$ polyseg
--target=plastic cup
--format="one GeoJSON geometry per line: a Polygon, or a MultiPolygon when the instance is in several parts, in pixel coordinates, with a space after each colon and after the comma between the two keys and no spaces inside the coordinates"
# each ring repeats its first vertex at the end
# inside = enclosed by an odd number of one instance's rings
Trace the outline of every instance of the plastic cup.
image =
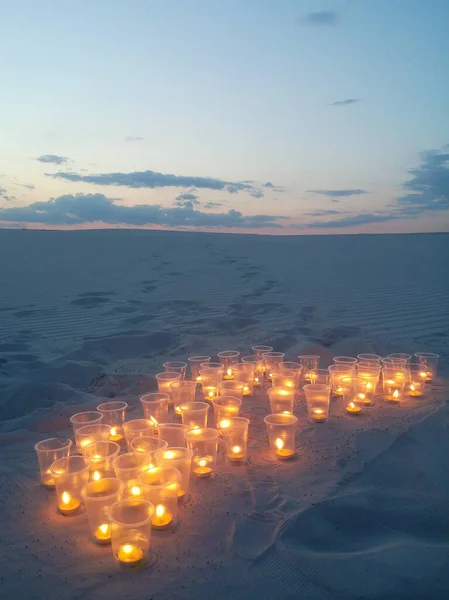
{"type": "Polygon", "coordinates": [[[219,383],[222,381],[223,375],[223,369],[220,364],[220,369],[213,367],[201,368],[200,373],[202,390],[204,399],[210,401],[217,397],[218,387],[219,383]]]}
{"type": "Polygon", "coordinates": [[[184,434],[189,429],[186,425],[179,423],[159,423],[158,430],[159,438],[167,442],[168,447],[180,447],[186,445],[184,434]]]}
{"type": "Polygon", "coordinates": [[[238,398],[230,396],[220,396],[213,401],[215,422],[218,423],[220,420],[228,417],[239,416],[240,409],[242,404],[242,400],[238,398]]]}
{"type": "Polygon", "coordinates": [[[171,384],[171,396],[175,412],[180,415],[179,405],[188,402],[192,402],[195,400],[196,386],[196,382],[188,380],[181,380],[175,382],[171,384]]]}
{"type": "Polygon", "coordinates": [[[179,373],[181,377],[181,379],[185,379],[187,366],[187,363],[180,361],[170,361],[163,363],[164,372],[173,373],[179,373]]]}
{"type": "Polygon", "coordinates": [[[382,368],[392,369],[397,368],[406,368],[406,360],[397,358],[385,357],[387,358],[382,358],[381,361],[382,368]]]}
{"type": "Polygon", "coordinates": [[[439,355],[434,353],[429,353],[421,352],[419,353],[415,353],[415,356],[420,364],[425,365],[427,369],[427,373],[426,382],[430,382],[436,378],[437,369],[439,357],[439,355]]]}
{"type": "Polygon", "coordinates": [[[367,381],[366,390],[367,400],[366,405],[370,401],[369,403],[373,403],[374,396],[376,392],[380,377],[381,368],[380,365],[374,366],[375,363],[369,363],[373,366],[366,366],[366,363],[357,363],[357,376],[361,377],[367,381]]]}
{"type": "Polygon", "coordinates": [[[120,443],[124,439],[123,428],[123,424],[125,420],[126,412],[128,405],[126,402],[118,401],[112,401],[100,404],[97,408],[97,411],[103,415],[102,423],[106,424],[110,426],[110,441],[120,443]]]}
{"type": "Polygon", "coordinates": [[[316,423],[321,423],[327,421],[329,414],[329,409],[331,386],[324,384],[308,384],[303,387],[306,400],[309,420],[316,423]]]}
{"type": "Polygon", "coordinates": [[[174,467],[166,466],[164,467],[155,467],[141,474],[140,479],[143,489],[143,498],[154,505],[155,509],[154,515],[152,519],[152,528],[160,530],[174,527],[177,523],[178,509],[178,490],[181,479],[181,473],[174,467]]]}
{"type": "Polygon", "coordinates": [[[88,481],[89,477],[90,462],[89,459],[83,456],[67,456],[57,460],[51,465],[50,470],[54,480],[59,511],[65,516],[70,516],[79,512],[82,503],[81,490],[88,481]]]}
{"type": "Polygon", "coordinates": [[[233,463],[242,463],[246,461],[247,457],[247,447],[249,420],[242,417],[229,417],[231,418],[222,419],[217,425],[225,444],[225,453],[227,460],[233,463]]]}
{"type": "MultiPolygon", "coordinates": [[[[231,381],[223,381],[219,383],[218,388],[218,397],[223,396],[231,396],[241,400],[243,399],[243,391],[245,386],[245,382],[233,380],[231,381]]],[[[214,400],[211,401],[214,402],[214,400]]]]}
{"type": "Polygon", "coordinates": [[[328,369],[314,369],[309,372],[311,384],[317,384],[330,385],[330,381],[331,377],[328,369]]]}
{"type": "Polygon", "coordinates": [[[157,433],[157,426],[159,422],[166,422],[168,419],[168,409],[170,397],[168,393],[149,393],[140,397],[140,401],[142,406],[145,419],[151,420],[154,425],[154,429],[157,433]]]}
{"type": "Polygon", "coordinates": [[[287,369],[294,372],[295,373],[296,387],[300,387],[299,386],[301,380],[303,368],[301,364],[297,362],[291,361],[284,361],[279,364],[279,367],[283,369],[287,369]]]}
{"type": "Polygon", "coordinates": [[[213,362],[209,361],[200,365],[200,372],[202,368],[207,368],[214,369],[218,372],[221,373],[221,377],[223,377],[224,373],[224,368],[221,362],[213,362]]]}
{"type": "Polygon", "coordinates": [[[273,347],[268,345],[255,345],[251,347],[253,354],[257,356],[263,358],[264,353],[268,353],[273,351],[273,347]]]}
{"type": "Polygon", "coordinates": [[[149,453],[143,452],[130,452],[119,455],[113,460],[113,465],[116,477],[125,483],[125,496],[133,497],[141,497],[140,480],[140,474],[150,469],[150,458],[149,453]]]}
{"type": "Polygon", "coordinates": [[[296,416],[289,414],[270,414],[264,418],[267,430],[270,446],[277,458],[283,460],[292,458],[295,453],[295,436],[297,420],[296,416]]]}
{"type": "Polygon", "coordinates": [[[210,405],[204,402],[190,402],[179,405],[179,407],[181,414],[182,423],[189,429],[198,429],[207,427],[207,423],[208,413],[210,405]]]}
{"type": "Polygon", "coordinates": [[[165,372],[161,373],[157,373],[156,377],[158,388],[159,393],[165,393],[170,395],[171,391],[171,384],[177,381],[181,380],[181,374],[178,372],[165,372]]]}
{"type": "Polygon", "coordinates": [[[272,386],[279,386],[288,387],[296,389],[298,384],[297,375],[295,371],[280,367],[277,368],[272,371],[272,386]]]}
{"type": "Polygon", "coordinates": [[[123,499],[124,483],[116,478],[105,478],[100,480],[87,483],[81,490],[81,494],[85,506],[92,539],[96,544],[105,545],[111,543],[111,522],[109,516],[109,508],[115,503],[123,499]]]}
{"type": "Polygon", "coordinates": [[[90,479],[96,481],[106,478],[115,477],[113,462],[120,452],[120,447],[118,443],[107,441],[98,441],[90,444],[83,448],[83,455],[90,460],[90,479]]]}
{"type": "Polygon", "coordinates": [[[281,362],[283,362],[286,353],[268,351],[262,354],[264,360],[265,374],[268,380],[271,381],[273,371],[279,368],[281,362]]]}
{"type": "Polygon", "coordinates": [[[158,449],[162,449],[167,447],[168,445],[166,441],[154,436],[142,436],[134,439],[131,444],[131,452],[145,452],[151,455],[151,453],[158,449]]]}
{"type": "Polygon", "coordinates": [[[310,382],[310,371],[318,369],[319,361],[320,356],[316,355],[299,355],[298,358],[299,362],[302,366],[302,376],[305,382],[310,382]]]}
{"type": "Polygon", "coordinates": [[[188,495],[190,487],[190,472],[193,453],[191,449],[184,446],[185,447],[169,447],[166,449],[157,450],[154,455],[158,466],[167,467],[175,467],[180,473],[180,481],[177,493],[178,495],[178,499],[185,499],[188,495]]]}
{"type": "Polygon", "coordinates": [[[292,414],[294,405],[294,388],[283,386],[274,386],[266,390],[269,398],[271,413],[287,413],[292,414]]]}
{"type": "Polygon", "coordinates": [[[410,364],[410,368],[409,370],[410,376],[409,380],[406,384],[406,393],[411,397],[419,397],[424,395],[425,391],[425,386],[428,374],[425,365],[418,364],[410,364]]]}
{"type": "Polygon", "coordinates": [[[128,451],[132,450],[131,449],[131,445],[134,439],[138,437],[145,437],[154,435],[155,429],[158,425],[153,421],[149,419],[136,419],[125,422],[123,428],[128,451]]]}
{"type": "Polygon", "coordinates": [[[367,394],[367,380],[356,375],[342,378],[341,382],[343,389],[343,399],[346,406],[346,413],[352,415],[360,415],[364,413],[367,406],[371,404],[371,400],[367,394]]]}
{"type": "Polygon", "coordinates": [[[392,359],[390,360],[401,362],[405,362],[406,367],[408,368],[411,362],[411,355],[407,353],[392,353],[387,356],[387,358],[392,359]]]}
{"type": "Polygon", "coordinates": [[[71,439],[55,438],[51,438],[38,442],[34,447],[37,455],[40,473],[40,478],[41,484],[48,488],[54,488],[55,484],[50,468],[55,461],[61,458],[68,457],[73,443],[71,439]]]}
{"type": "Polygon", "coordinates": [[[382,357],[380,355],[367,353],[363,353],[357,355],[358,364],[363,364],[368,367],[368,364],[379,365],[380,367],[380,362],[382,357]]]}
{"type": "Polygon", "coordinates": [[[407,372],[405,369],[399,370],[398,365],[394,368],[383,367],[382,372],[382,381],[384,398],[386,402],[396,403],[400,403],[403,398],[404,391],[407,378],[407,372]]]}
{"type": "Polygon", "coordinates": [[[77,413],[70,418],[70,423],[71,421],[75,440],[76,438],[76,430],[87,425],[102,423],[103,421],[103,416],[100,412],[96,411],[87,411],[85,412],[77,413]]]}
{"type": "Polygon", "coordinates": [[[255,355],[249,355],[241,358],[242,363],[251,363],[254,367],[254,387],[259,387],[262,385],[264,377],[264,360],[262,356],[258,356],[254,354],[255,355]]]}
{"type": "Polygon", "coordinates": [[[354,373],[356,366],[357,362],[357,358],[353,357],[345,356],[337,356],[333,358],[333,360],[334,364],[346,366],[351,368],[353,373],[354,373]]]}
{"type": "Polygon", "coordinates": [[[220,433],[217,429],[203,428],[188,431],[185,435],[188,448],[192,449],[192,473],[198,478],[208,478],[215,475],[217,459],[217,452],[220,433]]]}
{"type": "Polygon", "coordinates": [[[223,378],[226,380],[230,380],[234,378],[233,372],[232,368],[234,364],[238,363],[239,358],[240,356],[240,352],[232,350],[228,351],[223,351],[218,353],[217,356],[224,369],[224,373],[223,378]]]}
{"type": "Polygon", "coordinates": [[[340,380],[344,377],[351,377],[353,373],[352,367],[348,367],[343,365],[338,365],[334,364],[330,366],[329,365],[328,369],[330,376],[331,387],[333,396],[339,397],[343,396],[343,387],[340,380]]]}
{"type": "Polygon", "coordinates": [[[86,425],[83,427],[78,428],[75,434],[75,441],[78,451],[83,455],[85,447],[94,442],[105,441],[109,441],[110,435],[110,426],[102,423],[98,423],[91,425],[86,425]]]}
{"type": "Polygon", "coordinates": [[[201,364],[208,364],[212,358],[209,356],[193,356],[188,358],[188,363],[190,368],[191,380],[199,384],[201,383],[201,378],[199,373],[201,364]]]}
{"type": "Polygon", "coordinates": [[[254,377],[255,369],[253,363],[241,363],[233,365],[233,374],[236,380],[240,382],[244,383],[243,396],[247,396],[252,395],[254,387],[254,377]]]}
{"type": "Polygon", "coordinates": [[[121,566],[130,568],[142,566],[147,560],[151,542],[151,525],[155,510],[154,506],[150,503],[142,499],[135,499],[131,498],[119,501],[109,507],[109,516],[111,523],[111,537],[112,551],[115,558],[121,566]]]}

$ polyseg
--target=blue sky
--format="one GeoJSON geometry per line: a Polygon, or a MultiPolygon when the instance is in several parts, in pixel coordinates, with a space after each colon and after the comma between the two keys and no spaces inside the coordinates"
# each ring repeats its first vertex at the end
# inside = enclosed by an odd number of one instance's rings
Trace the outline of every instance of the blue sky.
{"type": "Polygon", "coordinates": [[[449,231],[449,3],[445,0],[346,0],[327,2],[307,0],[80,0],[73,2],[20,0],[2,4],[0,126],[0,221],[6,226],[35,222],[40,227],[140,226],[268,233],[332,233],[449,231]]]}

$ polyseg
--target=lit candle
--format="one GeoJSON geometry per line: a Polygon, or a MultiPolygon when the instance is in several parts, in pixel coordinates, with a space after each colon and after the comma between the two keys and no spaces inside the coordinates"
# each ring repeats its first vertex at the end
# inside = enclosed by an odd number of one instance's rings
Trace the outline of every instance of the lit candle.
{"type": "Polygon", "coordinates": [[[133,485],[130,489],[130,493],[133,497],[137,497],[141,496],[142,492],[142,491],[141,487],[137,485],[133,485]]]}
{"type": "Polygon", "coordinates": [[[326,415],[324,410],[319,408],[315,409],[313,409],[312,414],[312,419],[317,422],[321,422],[326,420],[326,415]]]}
{"type": "Polygon", "coordinates": [[[236,445],[231,448],[231,451],[228,457],[229,459],[230,460],[240,460],[244,458],[245,454],[240,446],[236,445]]]}
{"type": "Polygon", "coordinates": [[[243,395],[249,395],[251,394],[251,390],[250,389],[246,384],[243,389],[243,395]]]}
{"type": "Polygon", "coordinates": [[[412,384],[410,384],[408,394],[410,396],[418,397],[416,396],[422,396],[422,392],[416,387],[412,384]]]}
{"type": "Polygon", "coordinates": [[[100,471],[94,471],[92,474],[92,480],[97,481],[101,479],[102,477],[100,471]]]}
{"type": "Polygon", "coordinates": [[[192,470],[195,475],[200,478],[206,478],[210,476],[212,472],[212,468],[208,465],[211,461],[213,457],[204,456],[206,457],[193,457],[193,468],[192,470]]]}
{"type": "Polygon", "coordinates": [[[132,566],[138,563],[142,560],[143,556],[143,550],[135,545],[129,544],[125,544],[120,547],[117,556],[118,560],[122,563],[128,566],[132,566]]]}
{"type": "Polygon", "coordinates": [[[360,414],[361,412],[361,407],[357,406],[354,402],[350,402],[347,406],[346,408],[346,412],[350,414],[360,414]]]}
{"type": "Polygon", "coordinates": [[[123,435],[120,433],[118,431],[116,427],[111,427],[110,432],[110,441],[118,442],[122,440],[123,439],[123,435]]]}
{"type": "Polygon", "coordinates": [[[77,510],[81,503],[79,499],[73,497],[66,491],[62,493],[59,508],[62,514],[70,514],[77,510]]]}
{"type": "Polygon", "coordinates": [[[338,396],[342,396],[343,394],[343,388],[340,386],[338,386],[338,387],[334,389],[334,395],[338,396]]]}
{"type": "Polygon", "coordinates": [[[50,470],[46,470],[42,475],[42,484],[45,486],[50,487],[54,487],[54,479],[52,475],[50,470]]]}
{"type": "Polygon", "coordinates": [[[281,438],[277,438],[275,441],[276,453],[280,458],[288,458],[294,455],[294,450],[290,448],[286,448],[283,446],[285,446],[284,442],[281,438]]]}
{"type": "Polygon", "coordinates": [[[232,380],[234,378],[233,373],[231,368],[228,368],[225,373],[224,378],[226,380],[232,380]]]}
{"type": "Polygon", "coordinates": [[[172,522],[173,516],[161,503],[156,506],[155,515],[152,521],[152,527],[161,529],[164,528],[172,522]]]}
{"type": "Polygon", "coordinates": [[[110,525],[106,524],[103,524],[94,530],[94,535],[97,541],[102,542],[109,542],[111,538],[111,530],[110,525]]]}

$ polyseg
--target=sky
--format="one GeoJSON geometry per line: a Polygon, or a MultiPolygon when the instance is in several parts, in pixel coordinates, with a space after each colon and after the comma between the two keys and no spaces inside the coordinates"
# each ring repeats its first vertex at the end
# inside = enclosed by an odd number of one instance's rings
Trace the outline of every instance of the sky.
{"type": "Polygon", "coordinates": [[[59,228],[137,227],[228,232],[283,234],[389,233],[449,231],[449,2],[445,0],[132,0],[78,0],[72,3],[53,0],[2,0],[0,36],[0,227],[59,228]]]}

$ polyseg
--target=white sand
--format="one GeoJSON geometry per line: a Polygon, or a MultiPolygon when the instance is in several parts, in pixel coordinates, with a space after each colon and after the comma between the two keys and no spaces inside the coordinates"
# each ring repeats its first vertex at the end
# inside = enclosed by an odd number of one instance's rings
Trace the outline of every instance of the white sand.
{"type": "Polygon", "coordinates": [[[447,296],[449,235],[314,237],[288,238],[126,231],[76,232],[0,231],[0,332],[0,594],[11,599],[137,598],[294,599],[447,599],[449,595],[449,449],[446,366],[449,358],[447,296]],[[65,518],[57,514],[54,494],[39,486],[34,443],[56,433],[70,435],[69,416],[81,409],[98,405],[98,397],[125,397],[132,407],[129,417],[140,414],[138,395],[155,387],[154,377],[163,361],[233,348],[248,354],[253,343],[269,343],[293,358],[306,350],[321,354],[323,367],[337,354],[431,351],[441,353],[440,375],[424,399],[411,399],[396,408],[378,402],[363,419],[346,416],[339,401],[333,401],[331,421],[318,427],[307,424],[303,397],[297,403],[299,456],[292,462],[275,463],[268,450],[263,417],[270,411],[264,389],[245,402],[242,414],[250,417],[250,460],[244,468],[221,463],[215,480],[192,480],[191,500],[181,509],[179,530],[153,533],[154,566],[137,573],[124,573],[115,566],[110,548],[98,548],[89,541],[86,517],[65,518]]]}

